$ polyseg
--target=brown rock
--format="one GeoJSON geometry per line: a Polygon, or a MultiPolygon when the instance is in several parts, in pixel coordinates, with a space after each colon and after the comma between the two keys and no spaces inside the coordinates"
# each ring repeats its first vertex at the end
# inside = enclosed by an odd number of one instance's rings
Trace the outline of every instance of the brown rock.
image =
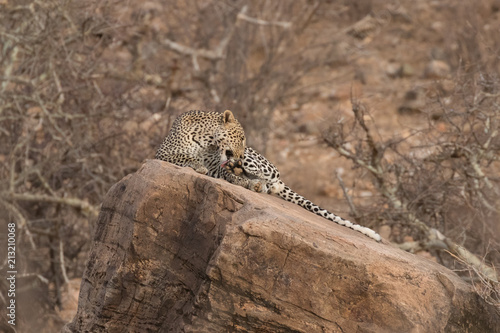
{"type": "Polygon", "coordinates": [[[451,271],[433,262],[374,241],[361,234],[318,217],[292,204],[265,194],[259,194],[157,160],[150,160],[136,173],[126,177],[111,188],[103,204],[96,227],[93,245],[82,282],[77,315],[62,331],[67,332],[421,332],[492,332],[499,329],[500,320],[493,307],[482,301],[468,284],[451,271]]]}

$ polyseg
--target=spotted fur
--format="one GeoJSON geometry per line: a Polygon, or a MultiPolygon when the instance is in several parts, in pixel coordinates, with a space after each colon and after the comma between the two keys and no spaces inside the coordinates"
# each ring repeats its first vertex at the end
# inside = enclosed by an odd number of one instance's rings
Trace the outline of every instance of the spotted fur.
{"type": "Polygon", "coordinates": [[[222,178],[234,184],[242,186],[258,192],[261,191],[261,181],[237,176],[237,172],[229,173],[223,168],[230,160],[232,165],[239,165],[244,155],[246,141],[244,130],[231,111],[227,110],[222,113],[194,110],[183,113],[176,118],[169,133],[156,153],[155,158],[181,166],[193,168],[197,172],[216,178],[222,178]]]}
{"type": "Polygon", "coordinates": [[[381,236],[370,228],[364,227],[353,223],[322,208],[298,194],[288,187],[280,178],[280,174],[277,168],[262,155],[248,146],[245,150],[242,167],[231,162],[224,167],[230,172],[238,173],[241,177],[253,180],[261,180],[263,184],[261,191],[270,194],[275,194],[288,201],[298,205],[313,213],[336,223],[360,232],[369,237],[379,242],[381,241],[381,236]]]}

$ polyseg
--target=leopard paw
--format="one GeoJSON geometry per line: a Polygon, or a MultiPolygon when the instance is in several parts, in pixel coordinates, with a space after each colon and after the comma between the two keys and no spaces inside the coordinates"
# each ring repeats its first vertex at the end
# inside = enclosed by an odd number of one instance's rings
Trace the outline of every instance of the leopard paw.
{"type": "Polygon", "coordinates": [[[199,166],[201,167],[195,168],[195,171],[201,174],[206,175],[207,175],[209,170],[205,167],[203,166],[199,166]]]}
{"type": "Polygon", "coordinates": [[[249,189],[255,192],[260,193],[266,193],[268,192],[268,188],[265,181],[257,179],[253,180],[251,180],[249,185],[249,189]]]}
{"type": "Polygon", "coordinates": [[[225,170],[237,176],[240,176],[243,172],[243,163],[241,159],[236,160],[232,159],[231,159],[225,164],[224,168],[227,169],[225,170]]]}
{"type": "Polygon", "coordinates": [[[262,184],[260,182],[256,182],[258,183],[253,184],[253,188],[252,190],[259,193],[262,192],[262,184]]]}

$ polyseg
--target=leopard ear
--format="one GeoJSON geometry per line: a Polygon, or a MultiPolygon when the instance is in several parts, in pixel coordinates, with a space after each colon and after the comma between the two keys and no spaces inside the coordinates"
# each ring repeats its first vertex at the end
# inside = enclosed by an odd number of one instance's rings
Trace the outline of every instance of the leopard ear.
{"type": "Polygon", "coordinates": [[[229,110],[225,110],[223,114],[223,118],[224,124],[231,123],[232,123],[236,122],[236,118],[235,120],[233,113],[229,110]]]}

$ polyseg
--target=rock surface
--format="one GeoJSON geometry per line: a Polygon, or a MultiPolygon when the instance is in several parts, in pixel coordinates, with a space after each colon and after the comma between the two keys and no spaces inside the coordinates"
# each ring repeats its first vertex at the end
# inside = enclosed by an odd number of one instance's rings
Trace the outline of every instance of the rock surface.
{"type": "Polygon", "coordinates": [[[493,332],[499,328],[500,320],[493,307],[483,302],[471,288],[451,271],[435,263],[370,239],[359,233],[332,223],[280,199],[257,193],[197,174],[192,169],[176,167],[165,162],[150,160],[137,172],[124,178],[111,188],[103,204],[95,230],[94,241],[81,286],[78,311],[73,321],[65,326],[63,332],[368,332],[493,332]]]}

